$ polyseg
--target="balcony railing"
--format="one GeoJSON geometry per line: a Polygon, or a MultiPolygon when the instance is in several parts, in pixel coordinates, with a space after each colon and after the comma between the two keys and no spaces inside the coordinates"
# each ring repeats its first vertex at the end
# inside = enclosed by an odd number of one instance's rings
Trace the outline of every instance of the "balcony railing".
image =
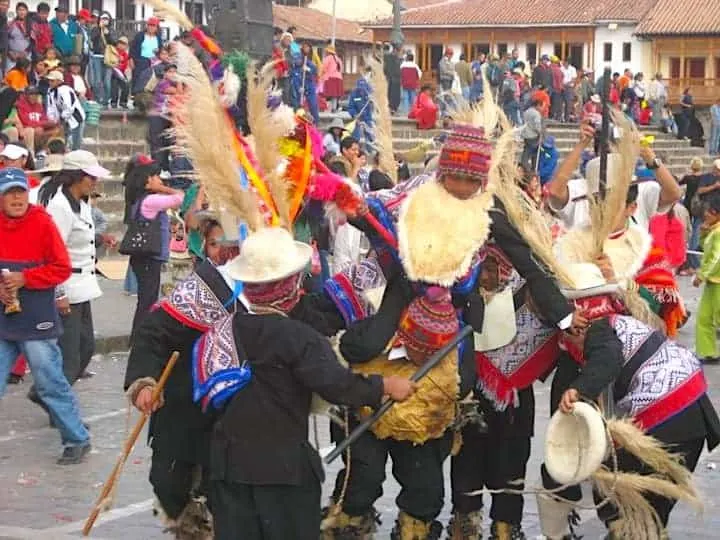
{"type": "MultiPolygon", "coordinates": [[[[113,24],[118,36],[126,36],[131,41],[136,34],[144,30],[146,25],[146,21],[118,19],[113,24]]],[[[169,29],[160,25],[160,33],[163,41],[168,41],[170,38],[169,29]]]]}
{"type": "Polygon", "coordinates": [[[710,105],[716,103],[720,95],[720,79],[686,78],[678,79],[665,79],[668,89],[669,99],[671,104],[676,105],[679,103],[682,93],[686,88],[690,88],[690,91],[696,105],[710,105]]]}

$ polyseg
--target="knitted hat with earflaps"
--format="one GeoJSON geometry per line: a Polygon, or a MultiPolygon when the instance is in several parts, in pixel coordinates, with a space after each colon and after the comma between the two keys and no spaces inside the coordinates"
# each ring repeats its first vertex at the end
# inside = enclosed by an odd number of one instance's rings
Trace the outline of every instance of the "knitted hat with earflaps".
{"type": "Polygon", "coordinates": [[[458,318],[451,300],[450,290],[439,287],[430,287],[424,295],[413,300],[401,318],[398,331],[399,341],[408,348],[427,354],[431,354],[440,349],[454,337],[459,330],[458,318]]]}
{"type": "Polygon", "coordinates": [[[447,176],[467,176],[478,179],[484,189],[487,184],[492,156],[492,145],[483,128],[464,124],[457,124],[447,138],[441,149],[438,166],[438,177],[447,176]]]}

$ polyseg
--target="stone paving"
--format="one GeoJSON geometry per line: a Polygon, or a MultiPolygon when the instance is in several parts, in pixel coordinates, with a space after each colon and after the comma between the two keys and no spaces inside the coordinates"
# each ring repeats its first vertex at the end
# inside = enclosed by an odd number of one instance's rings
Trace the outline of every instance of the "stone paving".
{"type": "MultiPolygon", "coordinates": [[[[90,368],[97,373],[94,378],[79,381],[76,386],[85,419],[90,424],[94,448],[86,464],[72,467],[59,467],[54,463],[61,450],[57,432],[48,427],[46,414],[24,398],[31,381],[8,387],[8,393],[2,400],[0,420],[0,539],[45,539],[58,540],[80,538],[83,524],[119,454],[127,433],[137,418],[136,413],[128,417],[127,404],[121,390],[127,355],[108,353],[96,357],[90,368]]],[[[99,539],[130,539],[147,540],[168,538],[151,512],[152,496],[147,479],[150,454],[142,438],[127,463],[117,488],[113,509],[102,515],[91,535],[99,539]]],[[[720,460],[720,451],[702,456],[695,478],[704,496],[705,510],[701,517],[682,505],[673,514],[670,530],[673,540],[689,539],[700,540],[720,537],[720,496],[715,491],[720,480],[720,471],[714,467],[720,460]]],[[[102,282],[107,294],[93,305],[98,336],[119,336],[128,329],[135,298],[124,297],[119,282],[102,282]]],[[[538,408],[536,431],[528,477],[528,486],[538,485],[538,472],[548,414],[549,384],[537,384],[536,391],[538,408]]],[[[394,520],[397,486],[388,470],[384,496],[376,504],[384,519],[377,539],[387,539],[394,520]]],[[[591,510],[583,510],[581,532],[587,540],[601,539],[604,531],[591,510]]],[[[540,535],[534,498],[527,495],[524,527],[529,539],[540,535]]],[[[720,366],[709,366],[706,371],[715,405],[720,407],[720,366]]],[[[699,293],[684,280],[683,290],[690,309],[695,309],[699,293]]],[[[328,446],[327,423],[320,419],[318,426],[321,447],[328,446]]],[[[327,469],[327,479],[324,486],[326,496],[339,466],[334,464],[327,469]]],[[[682,332],[681,341],[692,345],[692,321],[682,332]]],[[[449,516],[448,504],[439,518],[446,522],[449,516]]]]}

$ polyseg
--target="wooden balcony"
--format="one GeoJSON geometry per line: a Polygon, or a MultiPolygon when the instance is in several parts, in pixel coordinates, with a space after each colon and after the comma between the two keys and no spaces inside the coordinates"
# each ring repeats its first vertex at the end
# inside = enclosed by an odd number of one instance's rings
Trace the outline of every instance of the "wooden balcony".
{"type": "Polygon", "coordinates": [[[668,87],[669,101],[673,106],[679,104],[682,93],[686,88],[690,88],[691,94],[693,96],[695,104],[699,106],[708,106],[716,103],[720,96],[720,79],[680,78],[682,79],[666,79],[665,81],[668,87]]]}

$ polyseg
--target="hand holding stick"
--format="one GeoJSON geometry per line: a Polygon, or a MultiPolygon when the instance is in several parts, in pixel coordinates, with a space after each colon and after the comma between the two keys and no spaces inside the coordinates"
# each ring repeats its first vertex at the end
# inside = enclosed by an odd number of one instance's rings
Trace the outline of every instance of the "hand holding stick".
{"type": "MultiPolygon", "coordinates": [[[[104,485],[100,495],[85,524],[83,530],[83,536],[88,536],[92,528],[100,513],[107,504],[110,495],[119,477],[124,465],[133,449],[138,437],[142,431],[149,416],[147,413],[141,416],[124,445],[123,451],[104,485]]],[[[175,351],[170,357],[169,361],[164,369],[158,382],[153,389],[153,402],[159,400],[168,378],[179,356],[179,352],[175,351]]]]}

